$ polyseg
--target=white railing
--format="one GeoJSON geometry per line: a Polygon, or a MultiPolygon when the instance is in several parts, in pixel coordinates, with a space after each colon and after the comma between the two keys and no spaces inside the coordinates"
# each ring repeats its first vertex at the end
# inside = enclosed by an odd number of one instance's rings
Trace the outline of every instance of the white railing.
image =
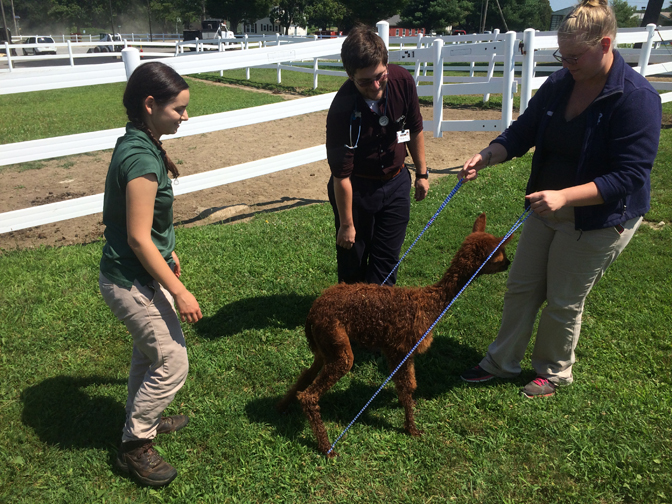
{"type": "MultiPolygon", "coordinates": [[[[553,62],[552,52],[557,46],[556,34],[527,31],[521,35],[511,32],[504,34],[461,36],[459,44],[445,37],[433,38],[431,46],[421,43],[389,53],[390,61],[414,65],[417,79],[422,67],[452,69],[444,65],[459,62],[488,63],[486,77],[473,77],[470,81],[455,84],[452,77],[444,77],[442,72],[433,72],[432,85],[418,85],[418,95],[433,97],[433,121],[425,121],[424,128],[440,138],[443,131],[502,131],[512,120],[513,98],[516,88],[516,62],[520,61],[521,109],[525,108],[533,90],[542,84],[546,77],[535,77],[535,64],[553,62]],[[443,96],[469,94],[488,95],[492,93],[503,94],[502,119],[485,121],[443,121],[443,96]],[[501,67],[502,77],[492,77],[496,63],[501,67]]],[[[182,75],[211,71],[271,65],[280,69],[290,67],[282,63],[312,59],[315,67],[319,58],[333,57],[339,53],[343,39],[328,39],[309,43],[261,47],[255,50],[203,52],[189,58],[176,56],[163,59],[182,75]]],[[[39,71],[0,75],[0,92],[5,94],[40,89],[51,89],[125,80],[140,61],[139,55],[135,49],[125,49],[123,62],[75,67],[57,67],[39,71]]],[[[333,98],[333,94],[319,96],[237,111],[194,118],[183,125],[178,136],[198,134],[299,115],[328,108],[333,98]]],[[[180,184],[175,186],[175,194],[182,194],[322,160],[326,157],[325,147],[321,145],[293,153],[180,178],[180,184]]],[[[0,145],[0,165],[54,157],[113,147],[117,137],[123,134],[123,128],[5,145],[0,145]]],[[[0,234],[11,231],[99,212],[102,208],[102,194],[0,214],[0,234]]],[[[661,59],[665,55],[652,52],[655,40],[666,41],[672,39],[672,29],[658,30],[651,26],[646,29],[619,32],[618,43],[626,44],[643,42],[642,50],[625,49],[621,51],[628,61],[636,58],[638,71],[645,75],[672,71],[672,58],[651,64],[653,55],[661,59]]],[[[659,90],[672,90],[672,83],[653,82],[659,90]]],[[[387,39],[387,22],[377,25],[383,39],[387,39]]],[[[663,101],[672,101],[672,93],[661,94],[663,101]]]]}

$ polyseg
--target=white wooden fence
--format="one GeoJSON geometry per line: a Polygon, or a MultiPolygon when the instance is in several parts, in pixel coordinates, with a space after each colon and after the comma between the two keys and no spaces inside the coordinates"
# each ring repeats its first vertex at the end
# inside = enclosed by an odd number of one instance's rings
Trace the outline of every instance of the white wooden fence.
{"type": "MultiPolygon", "coordinates": [[[[502,131],[512,121],[513,101],[517,80],[521,83],[521,111],[525,109],[533,91],[543,83],[545,77],[535,77],[535,64],[554,62],[551,53],[558,46],[555,33],[537,33],[531,29],[522,34],[511,32],[504,34],[462,36],[458,43],[448,38],[434,38],[431,45],[422,43],[390,52],[390,62],[414,64],[419,96],[431,96],[434,104],[433,120],[425,121],[424,128],[439,138],[444,131],[502,131]],[[443,97],[450,95],[486,95],[495,93],[503,95],[502,119],[485,121],[443,121],[443,97]],[[444,77],[443,72],[433,72],[432,77],[420,76],[420,68],[452,68],[443,66],[454,62],[487,63],[486,77],[472,77],[466,82],[454,83],[455,77],[444,77]],[[502,78],[492,76],[496,63],[501,65],[502,78]],[[520,79],[515,78],[516,61],[520,62],[520,79]],[[421,85],[427,79],[431,79],[431,85],[421,85]]],[[[191,57],[173,56],[162,60],[183,75],[203,72],[269,65],[278,66],[285,62],[332,57],[340,52],[343,38],[238,51],[204,52],[191,57]]],[[[124,62],[85,66],[63,67],[0,74],[0,94],[124,81],[140,60],[137,51],[126,48],[124,62]]],[[[175,137],[197,134],[295,116],[328,108],[336,93],[219,114],[197,117],[184,124],[175,137]]],[[[292,153],[185,177],[174,188],[176,195],[208,188],[326,159],[324,144],[292,153]]],[[[110,148],[123,133],[123,128],[5,145],[0,145],[0,165],[4,165],[110,148]]],[[[102,194],[0,214],[0,234],[11,231],[101,212],[102,208],[102,194]]],[[[624,30],[619,32],[617,43],[643,42],[642,50],[621,50],[627,59],[637,58],[637,68],[644,76],[672,71],[672,54],[664,62],[649,64],[656,37],[665,42],[672,39],[672,30],[658,30],[651,25],[645,29],[624,30]]],[[[386,43],[400,43],[394,38],[388,39],[387,23],[380,22],[379,32],[386,43]]],[[[669,83],[653,83],[660,90],[672,90],[669,83]]],[[[662,94],[663,101],[672,101],[672,93],[662,94]]]]}

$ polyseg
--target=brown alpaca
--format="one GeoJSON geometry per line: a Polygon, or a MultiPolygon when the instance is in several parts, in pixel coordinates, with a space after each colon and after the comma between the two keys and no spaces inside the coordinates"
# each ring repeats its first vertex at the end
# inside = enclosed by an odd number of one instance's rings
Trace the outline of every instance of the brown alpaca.
{"type": "MultiPolygon", "coordinates": [[[[484,212],[475,221],[473,231],[464,241],[443,277],[438,283],[426,287],[406,288],[363,284],[339,284],[326,289],[311,307],[307,318],[305,332],[314,360],[312,366],[302,372],[296,383],[276,406],[281,413],[294,399],[298,399],[316,437],[319,451],[327,454],[331,446],[321,418],[318,402],[321,396],[351,369],[354,361],[351,340],[368,349],[379,349],[386,358],[390,371],[394,370],[459,291],[487,258],[501,240],[485,232],[486,218],[484,212]]],[[[421,434],[415,425],[413,409],[414,402],[412,397],[416,384],[413,356],[410,356],[393,377],[400,402],[405,409],[405,430],[415,437],[421,434]]],[[[510,263],[503,249],[509,238],[481,270],[479,274],[490,274],[505,271],[510,263]]],[[[426,352],[432,342],[431,332],[416,349],[417,354],[426,352]]]]}

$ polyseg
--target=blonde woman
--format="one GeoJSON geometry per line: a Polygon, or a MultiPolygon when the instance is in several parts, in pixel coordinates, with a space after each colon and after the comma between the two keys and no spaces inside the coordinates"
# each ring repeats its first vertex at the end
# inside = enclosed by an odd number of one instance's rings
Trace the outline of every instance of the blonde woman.
{"type": "Polygon", "coordinates": [[[202,316],[198,302],[179,280],[181,273],[180,263],[174,251],[175,237],[173,226],[173,192],[168,172],[177,177],[178,171],[161,145],[160,137],[176,132],[182,121],[188,120],[187,107],[189,100],[188,85],[173,69],[159,62],[149,62],[138,67],[129,79],[123,99],[129,121],[125,135],[119,139],[114,151],[106,179],[103,215],[106,241],[100,265],[99,285],[102,296],[117,318],[125,324],[133,340],[133,351],[128,386],[125,424],[116,464],[146,485],[161,486],[170,483],[177,475],[176,469],[163,460],[152,444],[157,434],[177,431],[188,423],[188,417],[181,415],[163,418],[162,413],[185,382],[188,370],[187,350],[175,306],[182,320],[190,323],[197,322],[202,316]]]}
{"type": "Polygon", "coordinates": [[[528,109],[501,135],[487,147],[466,162],[458,177],[473,181],[481,169],[520,156],[535,147],[526,193],[526,203],[534,213],[525,223],[507,284],[501,327],[482,362],[461,374],[462,379],[472,384],[496,378],[512,378],[518,375],[537,315],[543,304],[531,361],[537,376],[521,391],[528,398],[552,396],[558,386],[573,383],[572,371],[586,296],[631,239],[650,206],[650,171],[657,153],[662,113],[659,95],[645,79],[629,67],[615,48],[617,26],[614,13],[606,0],[583,0],[564,19],[558,31],[558,50],[554,55],[564,68],[550,76],[531,100],[528,109]]]}

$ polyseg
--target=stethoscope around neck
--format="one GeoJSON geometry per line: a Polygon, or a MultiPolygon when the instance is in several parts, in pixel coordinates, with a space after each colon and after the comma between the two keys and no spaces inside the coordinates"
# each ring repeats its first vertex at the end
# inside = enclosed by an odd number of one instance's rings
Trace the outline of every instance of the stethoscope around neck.
{"type": "MultiPolygon", "coordinates": [[[[345,144],[345,147],[351,150],[356,149],[361,135],[362,121],[362,113],[358,110],[357,99],[355,99],[355,104],[351,115],[349,127],[349,131],[350,145],[345,144]],[[358,120],[358,131],[356,140],[353,145],[353,122],[358,120]]],[[[388,94],[388,89],[386,85],[385,94],[385,104],[383,114],[379,117],[379,121],[380,126],[384,127],[388,125],[390,120],[387,116],[388,94]]]]}

